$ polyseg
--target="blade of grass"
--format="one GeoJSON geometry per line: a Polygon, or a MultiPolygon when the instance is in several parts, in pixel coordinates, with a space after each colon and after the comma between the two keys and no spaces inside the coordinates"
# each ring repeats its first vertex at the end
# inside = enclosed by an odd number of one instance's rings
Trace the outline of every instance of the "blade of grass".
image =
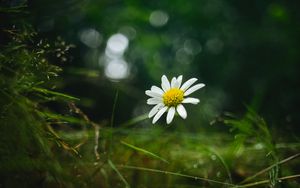
{"type": "MultiPolygon", "coordinates": [[[[264,184],[270,183],[270,180],[261,180],[263,181],[259,181],[251,183],[245,184],[238,186],[236,187],[251,187],[264,184]]],[[[278,178],[279,181],[287,180],[291,179],[300,178],[300,174],[296,174],[296,175],[287,176],[278,178]]]]}
{"type": "Polygon", "coordinates": [[[242,184],[249,181],[262,174],[268,171],[278,165],[280,165],[296,158],[300,156],[300,153],[298,153],[296,154],[291,156],[278,162],[279,163],[276,163],[266,168],[251,176],[247,178],[241,182],[239,183],[242,184]]]}
{"type": "Polygon", "coordinates": [[[177,172],[165,171],[157,169],[148,168],[142,167],[133,166],[123,165],[118,165],[119,167],[127,169],[130,169],[143,171],[152,172],[164,174],[177,176],[182,177],[188,178],[196,180],[200,180],[212,183],[224,185],[229,186],[236,187],[236,185],[229,183],[219,181],[205,178],[201,177],[194,176],[178,173],[177,172]]]}
{"type": "Polygon", "coordinates": [[[169,164],[169,162],[165,159],[151,152],[144,149],[130,144],[124,141],[121,141],[122,144],[130,148],[145,154],[152,157],[160,160],[164,162],[169,164]]]}
{"type": "Polygon", "coordinates": [[[130,188],[130,186],[126,180],[120,172],[116,167],[112,161],[108,159],[108,163],[112,169],[116,172],[125,185],[127,187],[125,188],[130,188]]]}
{"type": "Polygon", "coordinates": [[[228,166],[224,159],[217,151],[212,148],[208,148],[208,150],[212,153],[217,156],[217,157],[220,161],[224,167],[228,176],[230,183],[232,183],[232,177],[228,166]]]}
{"type": "Polygon", "coordinates": [[[119,90],[117,90],[115,96],[113,105],[111,118],[110,125],[111,129],[113,127],[114,121],[115,111],[118,98],[119,92],[119,90]]]}
{"type": "Polygon", "coordinates": [[[80,100],[80,99],[66,94],[58,92],[56,92],[42,88],[34,87],[32,89],[35,91],[45,94],[47,94],[59,97],[65,98],[71,100],[80,100]]]}
{"type": "Polygon", "coordinates": [[[5,13],[19,13],[24,12],[22,13],[27,13],[29,12],[24,9],[27,8],[27,5],[20,5],[22,6],[17,6],[8,8],[4,8],[0,7],[0,12],[5,13]]]}
{"type": "Polygon", "coordinates": [[[118,98],[119,92],[119,90],[117,90],[115,96],[113,105],[111,118],[110,123],[110,128],[111,132],[110,137],[110,143],[109,150],[108,154],[109,153],[108,157],[110,157],[111,152],[112,148],[113,140],[113,127],[115,115],[116,106],[118,98]]]}
{"type": "Polygon", "coordinates": [[[146,119],[148,119],[148,114],[146,113],[147,114],[143,114],[134,118],[129,120],[129,121],[126,122],[121,124],[120,126],[123,127],[128,127],[142,121],[146,119]]]}
{"type": "Polygon", "coordinates": [[[75,124],[84,125],[86,124],[86,122],[80,119],[73,117],[68,116],[64,116],[62,115],[49,112],[45,112],[37,111],[36,112],[43,117],[55,120],[65,121],[66,122],[75,124]]]}

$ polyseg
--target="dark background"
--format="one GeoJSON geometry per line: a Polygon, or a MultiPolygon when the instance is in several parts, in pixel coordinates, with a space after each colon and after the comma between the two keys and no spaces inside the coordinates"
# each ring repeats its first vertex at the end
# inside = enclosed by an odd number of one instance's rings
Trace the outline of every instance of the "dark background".
{"type": "Polygon", "coordinates": [[[298,130],[299,116],[299,57],[300,17],[298,1],[240,1],[194,0],[186,2],[177,0],[173,1],[99,1],[95,0],[83,1],[70,0],[62,1],[47,1],[29,1],[29,7],[34,25],[41,36],[55,39],[58,35],[68,42],[76,45],[69,55],[73,56],[73,61],[64,63],[64,79],[59,89],[81,98],[80,106],[96,121],[110,118],[114,98],[116,90],[120,90],[116,113],[116,121],[120,123],[148,111],[144,91],[154,85],[159,85],[161,75],[165,74],[169,77],[180,75],[184,75],[184,81],[194,76],[207,85],[202,91],[197,92],[196,96],[201,98],[201,103],[196,107],[188,107],[188,122],[192,123],[200,119],[205,122],[203,126],[208,122],[225,111],[241,114],[246,110],[246,105],[250,105],[272,125],[280,129],[298,130]],[[130,68],[128,76],[124,79],[114,80],[109,79],[104,73],[103,59],[107,42],[110,36],[117,33],[123,33],[129,40],[129,44],[123,56],[130,68]],[[158,10],[162,11],[168,18],[167,22],[160,26],[151,25],[149,21],[151,13],[158,10]],[[91,35],[92,41],[99,40],[95,48],[84,44],[80,38],[80,33],[91,28],[94,33],[91,35]]]}

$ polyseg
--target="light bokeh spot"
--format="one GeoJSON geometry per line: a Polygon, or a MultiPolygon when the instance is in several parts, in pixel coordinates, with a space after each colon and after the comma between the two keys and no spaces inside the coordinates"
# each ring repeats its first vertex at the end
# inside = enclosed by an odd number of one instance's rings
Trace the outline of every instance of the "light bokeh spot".
{"type": "Polygon", "coordinates": [[[105,75],[110,79],[117,81],[125,78],[128,77],[129,73],[129,69],[128,65],[126,61],[122,59],[114,59],[110,61],[109,61],[105,67],[105,75]]]}
{"type": "Polygon", "coordinates": [[[213,38],[209,39],[206,43],[206,47],[208,51],[214,54],[220,54],[222,52],[224,44],[223,41],[218,38],[213,38]]]}
{"type": "Polygon", "coordinates": [[[162,27],[162,26],[166,25],[169,19],[169,17],[167,13],[163,11],[159,10],[155,10],[157,11],[153,11],[150,16],[149,19],[150,24],[155,27],[162,27]]]}
{"type": "Polygon", "coordinates": [[[124,26],[120,28],[119,32],[125,35],[128,39],[133,40],[136,36],[136,29],[130,26],[124,26]]]}
{"type": "Polygon", "coordinates": [[[193,39],[187,39],[186,41],[185,39],[184,45],[184,49],[187,53],[192,55],[196,55],[202,51],[202,47],[200,43],[197,40],[193,39]]]}
{"type": "Polygon", "coordinates": [[[128,38],[124,35],[120,33],[118,33],[113,35],[108,39],[107,44],[107,51],[111,53],[112,54],[119,55],[123,55],[123,54],[127,48],[129,43],[128,38]]]}
{"type": "Polygon", "coordinates": [[[80,32],[79,33],[79,37],[81,42],[85,44],[87,46],[91,48],[96,48],[100,46],[103,39],[101,35],[97,30],[89,28],[90,29],[85,29],[80,32]]]}

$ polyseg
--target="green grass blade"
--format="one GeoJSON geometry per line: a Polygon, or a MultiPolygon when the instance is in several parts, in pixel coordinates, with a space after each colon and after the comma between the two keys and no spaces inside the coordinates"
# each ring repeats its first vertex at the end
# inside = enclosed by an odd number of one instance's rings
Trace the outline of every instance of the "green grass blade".
{"type": "MultiPolygon", "coordinates": [[[[260,181],[259,181],[251,183],[245,184],[238,186],[236,187],[255,187],[253,186],[257,187],[259,185],[266,184],[270,183],[270,180],[262,180],[260,181]]],[[[300,178],[300,174],[294,174],[296,175],[292,175],[278,178],[278,181],[285,181],[293,179],[300,178]]]]}
{"type": "Polygon", "coordinates": [[[135,146],[123,141],[121,141],[122,144],[130,148],[145,154],[152,157],[160,160],[164,162],[169,164],[169,162],[165,159],[151,152],[139,147],[135,146]]]}
{"type": "Polygon", "coordinates": [[[45,94],[48,94],[54,96],[60,97],[71,100],[80,100],[80,99],[66,94],[58,92],[56,92],[42,88],[34,87],[32,89],[35,91],[45,94]]]}
{"type": "Polygon", "coordinates": [[[78,118],[73,117],[64,115],[56,114],[57,113],[45,112],[37,111],[38,114],[45,118],[53,120],[59,120],[64,122],[76,124],[83,125],[88,124],[85,121],[78,118]]]}
{"type": "Polygon", "coordinates": [[[209,151],[215,155],[216,155],[216,156],[220,161],[224,167],[228,176],[228,177],[230,181],[231,184],[232,182],[232,178],[229,167],[228,166],[224,159],[217,151],[212,148],[208,148],[209,151]]]}
{"type": "Polygon", "coordinates": [[[115,113],[118,99],[119,95],[119,90],[117,89],[114,100],[112,109],[112,113],[110,123],[110,128],[111,132],[110,137],[110,143],[108,152],[109,154],[109,158],[111,155],[112,148],[113,142],[113,129],[114,125],[115,113]]]}
{"type": "Polygon", "coordinates": [[[190,178],[196,180],[200,180],[212,183],[224,185],[232,187],[239,187],[239,186],[229,183],[219,181],[205,178],[201,177],[193,176],[185,174],[177,173],[178,172],[165,171],[157,169],[148,168],[142,167],[133,166],[123,165],[118,165],[119,167],[129,169],[144,171],[159,173],[164,174],[177,176],[186,178],[190,178]]]}
{"type": "Polygon", "coordinates": [[[247,178],[241,182],[239,183],[242,184],[243,184],[250,181],[251,180],[262,174],[266,173],[267,172],[276,166],[279,165],[283,164],[296,158],[300,157],[300,153],[296,153],[298,154],[293,155],[278,162],[262,170],[251,176],[247,178]]]}
{"type": "Polygon", "coordinates": [[[130,188],[130,186],[126,180],[120,172],[116,167],[112,161],[110,160],[108,160],[108,163],[112,169],[116,172],[125,185],[127,187],[125,188],[130,188]]]}
{"type": "Polygon", "coordinates": [[[128,121],[120,125],[122,127],[130,127],[130,126],[142,121],[146,119],[148,119],[148,113],[144,114],[143,114],[132,119],[131,119],[128,121]]]}

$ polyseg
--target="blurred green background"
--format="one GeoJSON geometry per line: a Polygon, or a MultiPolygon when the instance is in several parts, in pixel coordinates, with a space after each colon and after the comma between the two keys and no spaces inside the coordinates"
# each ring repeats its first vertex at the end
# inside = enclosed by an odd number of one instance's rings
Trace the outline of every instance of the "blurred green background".
{"type": "MultiPolygon", "coordinates": [[[[80,108],[78,115],[89,123],[94,122],[100,125],[100,137],[92,127],[83,127],[80,122],[68,118],[75,115],[65,103],[49,100],[42,105],[61,116],[51,116],[51,118],[69,122],[62,126],[58,121],[51,126],[64,141],[73,146],[84,140],[76,150],[81,157],[71,155],[50,146],[53,155],[61,166],[58,175],[41,173],[34,184],[28,186],[44,185],[48,187],[123,187],[127,185],[134,187],[230,187],[234,184],[240,182],[270,165],[275,165],[266,171],[265,178],[251,180],[263,180],[268,178],[268,186],[297,187],[299,181],[295,180],[285,184],[278,184],[278,178],[299,173],[299,160],[294,160],[285,168],[278,167],[278,162],[299,152],[300,94],[300,1],[280,1],[195,0],[188,1],[176,0],[172,1],[104,0],[44,0],[40,1],[4,0],[2,4],[6,7],[26,6],[24,15],[17,17],[7,15],[15,12],[2,12],[5,16],[2,25],[9,26],[13,24],[18,26],[19,22],[30,24],[37,34],[35,40],[46,42],[60,41],[61,45],[70,44],[66,52],[57,46],[54,57],[48,57],[49,62],[62,68],[61,76],[51,81],[55,85],[51,89],[79,98],[73,111],[80,108]],[[147,97],[144,92],[153,85],[160,86],[160,78],[165,74],[170,79],[174,76],[183,75],[184,82],[192,77],[198,78],[200,83],[205,83],[206,87],[192,95],[202,101],[197,105],[186,105],[188,117],[185,121],[176,116],[171,125],[166,125],[164,116],[155,126],[145,116],[152,107],[146,104],[147,97]],[[161,169],[163,174],[169,171],[181,173],[162,176],[159,172],[140,172],[141,169],[130,169],[127,165],[161,169]],[[196,177],[202,177],[217,180],[226,184],[215,184],[208,181],[198,181],[196,177]],[[96,145],[101,158],[96,160],[92,149],[95,145],[94,139],[98,140],[96,145]],[[193,176],[183,178],[182,174],[193,176]]],[[[5,174],[8,167],[1,174],[4,179],[2,186],[14,185],[5,174]]],[[[4,45],[6,37],[0,39],[4,45]]],[[[35,169],[30,177],[34,179],[35,169]]]]}
{"type": "Polygon", "coordinates": [[[193,124],[198,117],[207,122],[224,111],[239,113],[245,111],[245,104],[253,104],[259,113],[280,129],[289,130],[297,129],[299,122],[299,74],[300,24],[299,3],[295,1],[253,1],[249,2],[210,0],[191,1],[187,2],[181,1],[98,1],[94,0],[84,1],[69,0],[65,1],[44,1],[29,1],[29,7],[34,25],[42,36],[55,39],[59,35],[68,42],[77,45],[71,53],[74,61],[63,64],[65,69],[62,89],[82,99],[81,104],[95,120],[99,120],[110,117],[115,90],[120,89],[119,107],[116,113],[116,121],[121,122],[136,116],[149,110],[145,103],[144,91],[154,85],[159,85],[161,75],[166,74],[169,78],[179,75],[184,75],[184,80],[195,77],[208,86],[197,95],[201,98],[201,104],[195,108],[191,107],[195,112],[189,112],[188,124],[193,124]]]}

